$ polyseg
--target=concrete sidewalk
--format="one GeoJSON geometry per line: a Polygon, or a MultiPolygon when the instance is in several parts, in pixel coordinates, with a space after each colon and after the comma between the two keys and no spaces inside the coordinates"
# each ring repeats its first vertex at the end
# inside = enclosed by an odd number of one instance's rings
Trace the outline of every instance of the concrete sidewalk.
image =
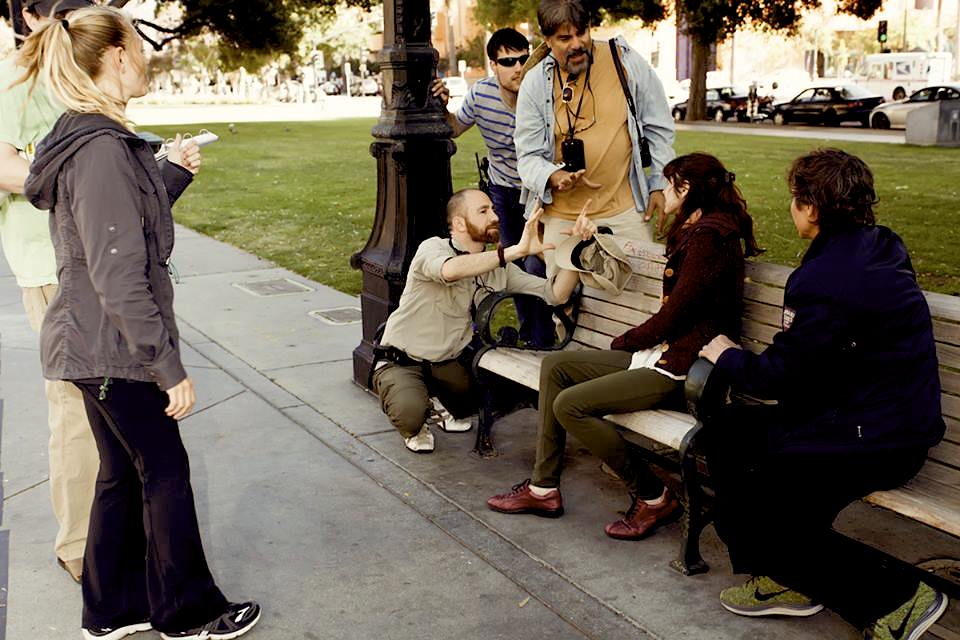
{"type": "MultiPolygon", "coordinates": [[[[264,605],[264,618],[251,639],[505,639],[858,638],[858,633],[829,611],[807,620],[748,620],[725,613],[717,603],[718,591],[737,582],[711,529],[704,536],[704,552],[713,569],[705,575],[686,579],[667,567],[677,550],[680,525],[671,525],[642,543],[619,542],[605,537],[601,527],[629,505],[623,487],[600,471],[598,460],[571,444],[564,488],[567,515],[557,521],[488,512],[484,498],[528,476],[534,453],[535,412],[524,409],[499,422],[495,430],[501,457],[484,461],[469,456],[474,434],[437,434],[438,451],[428,457],[410,454],[380,412],[374,398],[351,382],[351,352],[360,340],[360,324],[330,325],[311,312],[359,306],[357,300],[179,226],[174,260],[182,279],[175,292],[185,360],[198,388],[199,406],[181,425],[192,463],[193,484],[210,565],[228,598],[256,598],[264,605]]],[[[8,638],[54,640],[79,637],[80,591],[55,564],[46,454],[47,431],[36,336],[28,328],[13,278],[0,271],[0,396],[4,401],[2,464],[5,491],[3,528],[10,530],[8,638]]],[[[960,556],[957,541],[857,504],[843,515],[843,525],[911,560],[960,556]]]]}

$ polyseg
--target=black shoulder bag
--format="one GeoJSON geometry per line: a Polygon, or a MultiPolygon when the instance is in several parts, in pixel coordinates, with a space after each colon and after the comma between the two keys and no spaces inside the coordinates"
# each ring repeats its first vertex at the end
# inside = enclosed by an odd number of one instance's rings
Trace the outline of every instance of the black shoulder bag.
{"type": "Polygon", "coordinates": [[[629,108],[634,118],[636,129],[641,151],[641,159],[643,168],[649,168],[652,164],[652,159],[647,140],[643,135],[640,126],[636,107],[631,93],[628,86],[626,76],[620,58],[615,39],[611,38],[609,44],[615,67],[629,108]]]}

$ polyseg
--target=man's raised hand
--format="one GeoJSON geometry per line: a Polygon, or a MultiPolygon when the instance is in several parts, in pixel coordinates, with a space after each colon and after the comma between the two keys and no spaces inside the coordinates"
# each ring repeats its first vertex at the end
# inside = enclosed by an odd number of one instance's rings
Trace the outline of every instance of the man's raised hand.
{"type": "Polygon", "coordinates": [[[597,231],[597,226],[588,216],[587,211],[592,203],[592,199],[588,199],[583,206],[579,215],[572,227],[560,231],[561,234],[569,236],[578,236],[584,241],[590,240],[597,231]]]}
{"type": "Polygon", "coordinates": [[[526,222],[520,239],[515,247],[519,254],[524,257],[541,253],[546,250],[550,250],[555,249],[555,245],[551,243],[545,245],[542,241],[539,229],[540,219],[543,213],[543,206],[538,206],[526,222]]]}
{"type": "Polygon", "coordinates": [[[585,168],[575,172],[570,172],[560,169],[552,173],[548,181],[550,187],[560,192],[564,192],[572,190],[581,184],[592,189],[600,189],[602,185],[594,182],[585,177],[585,168]]]}

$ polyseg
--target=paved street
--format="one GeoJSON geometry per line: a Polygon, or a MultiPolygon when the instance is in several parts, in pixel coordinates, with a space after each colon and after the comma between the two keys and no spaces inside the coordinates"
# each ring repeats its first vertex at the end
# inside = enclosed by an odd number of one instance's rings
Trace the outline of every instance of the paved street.
{"type": "MultiPolygon", "coordinates": [[[[266,612],[258,629],[248,637],[268,640],[317,639],[596,639],[855,639],[857,633],[829,611],[807,620],[747,620],[723,612],[716,599],[719,590],[737,581],[711,528],[704,534],[705,555],[713,570],[704,576],[684,578],[666,566],[677,550],[680,528],[675,523],[640,544],[605,538],[601,527],[629,505],[626,494],[585,450],[571,444],[564,487],[567,515],[557,520],[497,514],[485,509],[485,497],[527,477],[534,453],[535,412],[525,409],[499,422],[495,433],[502,457],[483,461],[469,456],[474,434],[437,434],[438,452],[425,457],[408,453],[379,411],[376,400],[351,382],[351,351],[360,339],[359,324],[331,325],[310,312],[357,306],[357,300],[179,226],[174,261],[182,277],[176,301],[186,363],[198,386],[198,409],[182,423],[205,542],[213,571],[228,597],[260,599],[266,612]],[[288,282],[299,283],[292,293],[264,297],[251,292],[277,291],[288,282]]],[[[45,445],[47,434],[36,338],[26,324],[17,289],[4,264],[0,277],[0,396],[4,401],[1,459],[5,493],[2,528],[10,533],[7,627],[11,640],[56,640],[79,638],[80,590],[55,564],[45,445]]],[[[915,561],[939,556],[960,557],[960,543],[883,512],[856,504],[843,515],[841,526],[915,561]]]]}

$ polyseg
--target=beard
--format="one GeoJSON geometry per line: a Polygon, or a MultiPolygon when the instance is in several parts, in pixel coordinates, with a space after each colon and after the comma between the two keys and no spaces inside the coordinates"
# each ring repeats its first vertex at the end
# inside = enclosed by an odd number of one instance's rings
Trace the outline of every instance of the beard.
{"type": "Polygon", "coordinates": [[[481,242],[487,244],[494,244],[499,242],[500,238],[498,224],[496,223],[484,229],[478,226],[473,225],[468,219],[466,223],[468,233],[471,239],[476,242],[481,242]]]}
{"type": "Polygon", "coordinates": [[[587,49],[581,48],[568,53],[566,62],[564,68],[568,74],[579,75],[587,70],[593,61],[593,56],[591,51],[587,49]],[[584,54],[584,58],[580,61],[574,62],[570,60],[571,57],[578,54],[584,54]]]}

